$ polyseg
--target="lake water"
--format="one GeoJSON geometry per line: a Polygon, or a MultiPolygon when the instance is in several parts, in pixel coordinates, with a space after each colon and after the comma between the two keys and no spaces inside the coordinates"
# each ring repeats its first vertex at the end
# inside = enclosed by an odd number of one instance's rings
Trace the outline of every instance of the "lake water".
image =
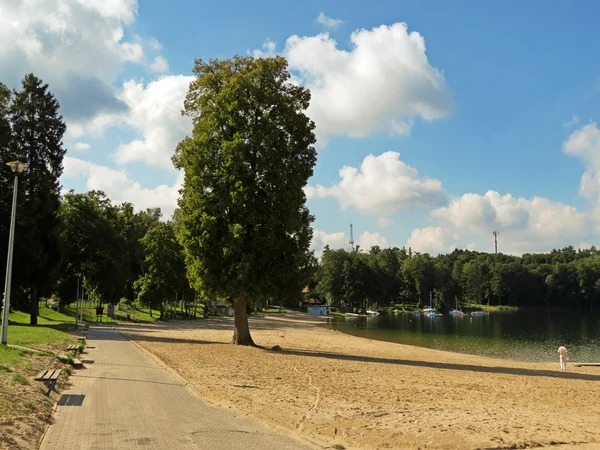
{"type": "Polygon", "coordinates": [[[572,362],[600,362],[600,315],[588,315],[567,311],[532,310],[527,311],[503,312],[491,313],[487,316],[464,317],[446,316],[437,318],[417,317],[408,314],[382,315],[367,318],[361,317],[332,318],[327,327],[352,335],[379,340],[470,354],[537,362],[558,361],[556,350],[562,342],[568,347],[572,362]]]}

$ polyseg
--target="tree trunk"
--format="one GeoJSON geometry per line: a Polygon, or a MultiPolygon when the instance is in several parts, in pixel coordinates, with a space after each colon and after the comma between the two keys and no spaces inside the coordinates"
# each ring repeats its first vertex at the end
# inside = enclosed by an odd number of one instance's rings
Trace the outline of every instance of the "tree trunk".
{"type": "Polygon", "coordinates": [[[36,284],[32,284],[31,289],[31,293],[30,298],[31,296],[30,313],[30,325],[38,325],[39,306],[38,297],[38,292],[36,284]]]}
{"type": "Polygon", "coordinates": [[[246,294],[241,294],[234,302],[234,326],[235,326],[232,343],[238,345],[248,345],[253,346],[255,345],[251,336],[249,329],[246,305],[246,294]]]}

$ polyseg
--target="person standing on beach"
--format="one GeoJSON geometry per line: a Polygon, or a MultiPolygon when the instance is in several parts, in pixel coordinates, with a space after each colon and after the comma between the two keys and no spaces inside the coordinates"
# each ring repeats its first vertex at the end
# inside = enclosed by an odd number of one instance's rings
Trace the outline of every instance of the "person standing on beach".
{"type": "Polygon", "coordinates": [[[566,363],[569,358],[569,354],[567,348],[563,345],[561,345],[558,349],[558,353],[559,357],[560,365],[562,371],[566,371],[566,363]]]}

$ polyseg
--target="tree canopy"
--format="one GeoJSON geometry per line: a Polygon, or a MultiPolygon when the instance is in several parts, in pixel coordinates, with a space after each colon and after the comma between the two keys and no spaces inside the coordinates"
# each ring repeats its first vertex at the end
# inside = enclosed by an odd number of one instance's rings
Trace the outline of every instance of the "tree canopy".
{"type": "Polygon", "coordinates": [[[312,173],[316,160],[314,124],[303,112],[309,107],[310,95],[308,90],[290,83],[286,60],[280,57],[270,58],[235,57],[227,60],[196,61],[194,71],[197,77],[191,84],[184,105],[186,114],[194,120],[193,134],[178,145],[173,161],[176,167],[186,171],[179,204],[181,210],[179,238],[185,250],[188,277],[195,288],[206,296],[234,299],[235,311],[234,343],[253,344],[246,316],[247,298],[298,295],[302,289],[304,269],[311,264],[311,255],[308,250],[312,236],[310,225],[313,219],[305,205],[306,199],[303,189],[312,173]]]}
{"type": "Polygon", "coordinates": [[[490,254],[464,250],[459,250],[436,257],[396,248],[382,250],[375,246],[368,252],[325,249],[318,271],[313,279],[313,294],[320,296],[334,305],[361,308],[393,305],[408,302],[421,306],[429,304],[430,294],[441,309],[454,308],[456,297],[465,302],[497,306],[557,307],[565,307],[582,311],[591,311],[600,307],[600,252],[595,248],[576,251],[573,246],[543,254],[525,254],[521,257],[499,254],[490,254]]]}

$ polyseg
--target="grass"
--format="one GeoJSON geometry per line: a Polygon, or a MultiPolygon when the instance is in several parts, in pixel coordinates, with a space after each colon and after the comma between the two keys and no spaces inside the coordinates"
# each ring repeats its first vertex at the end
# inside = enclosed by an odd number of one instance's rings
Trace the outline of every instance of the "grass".
{"type": "Polygon", "coordinates": [[[19,373],[15,373],[13,377],[13,380],[18,383],[22,385],[28,385],[30,384],[28,380],[22,375],[19,373]]]}
{"type": "Polygon", "coordinates": [[[520,307],[503,305],[496,306],[481,304],[467,304],[463,305],[468,309],[478,309],[489,312],[506,311],[518,311],[520,307]]]}
{"type": "MultiPolygon", "coordinates": [[[[29,321],[30,315],[22,312],[13,312],[9,317],[8,340],[9,344],[34,348],[40,345],[45,345],[51,343],[69,343],[73,340],[66,332],[75,330],[75,318],[59,313],[47,308],[40,308],[40,315],[38,318],[38,326],[30,326],[29,321]]],[[[3,360],[1,352],[0,354],[0,363],[3,360]]]]}

